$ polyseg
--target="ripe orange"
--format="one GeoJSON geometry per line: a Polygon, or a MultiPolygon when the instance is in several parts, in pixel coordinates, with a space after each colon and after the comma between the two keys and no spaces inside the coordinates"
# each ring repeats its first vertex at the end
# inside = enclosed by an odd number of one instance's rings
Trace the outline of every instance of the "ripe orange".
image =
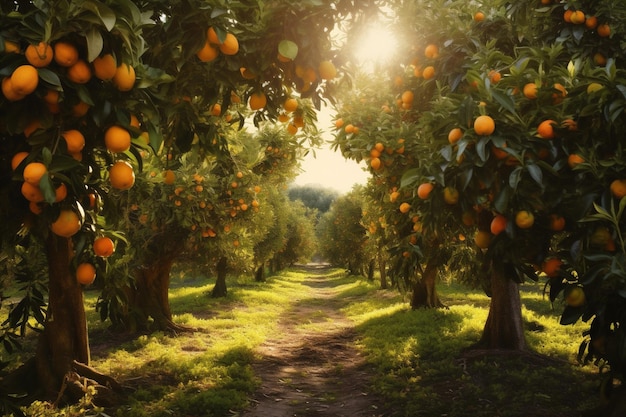
{"type": "Polygon", "coordinates": [[[296,99],[292,98],[287,98],[284,103],[283,106],[284,110],[288,112],[292,112],[296,110],[298,107],[298,103],[296,99]]]}
{"type": "Polygon", "coordinates": [[[553,139],[555,136],[555,132],[553,126],[557,123],[553,120],[549,119],[540,123],[537,129],[538,136],[544,139],[553,139]]]}
{"type": "Polygon", "coordinates": [[[485,19],[485,15],[484,13],[479,11],[474,14],[473,19],[474,21],[479,22],[483,21],[485,19]]]}
{"type": "Polygon", "coordinates": [[[401,98],[402,103],[411,104],[413,103],[414,99],[414,94],[412,91],[408,90],[407,90],[402,93],[401,98]]]}
{"type": "Polygon", "coordinates": [[[25,51],[25,56],[28,62],[35,67],[40,68],[45,67],[50,64],[53,58],[53,49],[48,43],[40,42],[36,45],[32,44],[27,47],[25,51]]]}
{"type": "Polygon", "coordinates": [[[5,39],[4,42],[4,53],[20,53],[20,47],[18,43],[5,39]]]}
{"type": "Polygon", "coordinates": [[[585,23],[586,18],[584,12],[580,10],[578,10],[573,12],[570,16],[570,21],[572,24],[576,24],[576,25],[585,23]]]}
{"type": "Polygon", "coordinates": [[[394,203],[400,195],[401,194],[397,191],[394,191],[390,193],[390,195],[389,199],[391,203],[394,203]]]}
{"type": "Polygon", "coordinates": [[[487,249],[489,246],[491,242],[492,237],[491,233],[486,231],[478,230],[475,235],[474,240],[474,241],[479,248],[483,249],[487,249]]]}
{"type": "Polygon", "coordinates": [[[424,54],[427,58],[437,58],[439,53],[439,48],[434,44],[430,44],[425,47],[424,54]]]}
{"type": "Polygon", "coordinates": [[[215,30],[213,27],[209,27],[207,30],[207,39],[211,44],[215,44],[218,45],[221,43],[215,30]]]}
{"type": "Polygon", "coordinates": [[[563,216],[556,214],[551,214],[550,217],[550,222],[549,226],[550,230],[555,231],[562,231],[565,227],[565,220],[563,216]]]}
{"type": "Polygon", "coordinates": [[[10,77],[5,77],[2,81],[1,89],[3,94],[7,100],[12,101],[17,101],[23,99],[25,96],[14,91],[10,77]]]}
{"type": "Polygon", "coordinates": [[[588,16],[585,21],[585,25],[588,29],[592,30],[596,28],[598,23],[597,17],[595,16],[588,16]]]}
{"type": "Polygon", "coordinates": [[[79,283],[83,285],[88,285],[92,284],[95,280],[96,276],[96,270],[94,266],[90,263],[85,262],[77,266],[76,273],[76,278],[79,283]]]}
{"type": "Polygon", "coordinates": [[[113,241],[108,237],[102,236],[104,237],[99,237],[94,240],[93,247],[94,252],[96,256],[103,257],[108,257],[112,255],[115,250],[115,246],[113,241]]]}
{"type": "Polygon", "coordinates": [[[340,118],[335,121],[335,128],[337,129],[341,129],[339,128],[343,127],[344,123],[343,119],[340,118]]]}
{"type": "Polygon", "coordinates": [[[267,103],[267,98],[264,93],[265,92],[260,91],[256,91],[250,96],[249,101],[249,106],[253,111],[259,110],[265,107],[267,103]]]}
{"type": "Polygon", "coordinates": [[[542,270],[548,277],[553,278],[558,276],[560,270],[563,263],[560,259],[556,258],[549,258],[543,262],[542,266],[542,270]]]}
{"type": "Polygon", "coordinates": [[[69,67],[73,65],[77,62],[79,58],[78,51],[75,46],[67,42],[61,41],[54,44],[54,58],[55,62],[61,66],[65,67],[69,67]]]}
{"type": "Polygon", "coordinates": [[[488,74],[490,80],[492,84],[496,84],[500,81],[502,77],[501,73],[495,70],[491,70],[488,74]]]}
{"type": "Polygon", "coordinates": [[[423,183],[419,185],[417,190],[417,194],[420,199],[427,199],[434,188],[434,184],[427,182],[429,183],[423,183]]]}
{"type": "Polygon", "coordinates": [[[47,89],[46,93],[43,97],[43,99],[47,104],[52,105],[58,104],[59,100],[59,92],[56,90],[51,89],[47,89]]]}
{"type": "Polygon", "coordinates": [[[68,68],[67,75],[70,80],[78,84],[85,84],[91,79],[92,75],[91,69],[87,63],[83,60],[79,59],[75,64],[68,68]]]}
{"type": "Polygon", "coordinates": [[[532,82],[525,84],[523,88],[523,94],[526,98],[531,99],[536,99],[537,97],[538,89],[536,84],[532,82]]]}
{"type": "Polygon", "coordinates": [[[506,229],[508,221],[506,217],[500,214],[496,214],[492,220],[490,227],[491,232],[493,235],[497,235],[504,231],[506,229]]]}
{"type": "Polygon", "coordinates": [[[334,79],[337,75],[337,71],[334,64],[330,61],[323,61],[319,63],[318,71],[321,79],[328,80],[334,79]]]}
{"type": "Polygon", "coordinates": [[[220,116],[222,111],[221,104],[219,103],[215,103],[211,108],[211,110],[210,111],[213,116],[220,116]]]}
{"type": "Polygon", "coordinates": [[[234,55],[238,52],[239,48],[239,44],[237,39],[232,33],[227,33],[225,37],[224,42],[220,44],[219,48],[222,53],[226,55],[234,55]]]}
{"type": "Polygon", "coordinates": [[[610,185],[610,191],[614,197],[621,200],[625,195],[626,197],[626,179],[615,179],[610,185]]]}
{"type": "Polygon", "coordinates": [[[42,192],[39,187],[31,184],[27,182],[23,182],[21,188],[21,193],[28,201],[37,203],[42,202],[45,200],[44,196],[42,192]]]}
{"type": "Polygon", "coordinates": [[[98,79],[106,81],[113,79],[117,70],[117,63],[113,55],[109,54],[105,54],[96,58],[93,62],[94,72],[95,75],[98,79]]]}
{"type": "Polygon", "coordinates": [[[12,91],[19,95],[25,96],[33,92],[37,88],[39,81],[39,77],[36,67],[26,64],[17,67],[13,72],[10,78],[12,91]]]}
{"type": "Polygon", "coordinates": [[[104,139],[106,148],[111,152],[117,153],[121,153],[126,151],[130,148],[131,144],[131,137],[129,132],[125,129],[117,125],[112,125],[114,126],[109,127],[105,133],[104,139]]]}
{"type": "Polygon", "coordinates": [[[569,9],[565,11],[563,17],[564,21],[568,23],[571,23],[571,17],[573,13],[573,10],[571,9],[569,9]]]}
{"type": "Polygon", "coordinates": [[[52,223],[50,227],[52,232],[59,236],[68,238],[76,234],[82,227],[82,223],[77,213],[70,209],[62,209],[57,219],[52,223]]]}
{"type": "Polygon", "coordinates": [[[579,307],[585,304],[586,300],[585,292],[581,286],[575,286],[566,292],[565,300],[566,304],[572,307],[579,307]]]}
{"type": "Polygon", "coordinates": [[[163,175],[165,184],[170,185],[174,184],[175,180],[176,177],[174,172],[173,171],[168,169],[169,170],[164,171],[163,175]]]}
{"type": "Polygon", "coordinates": [[[534,223],[534,215],[530,212],[526,210],[521,210],[516,214],[515,221],[516,225],[521,229],[527,229],[532,227],[534,223]]]}
{"type": "Polygon", "coordinates": [[[483,136],[488,136],[492,134],[495,130],[495,121],[489,116],[485,115],[481,115],[475,119],[474,124],[474,129],[477,134],[483,136]]]}
{"type": "Polygon", "coordinates": [[[459,199],[459,192],[456,188],[449,186],[448,186],[444,188],[443,193],[444,200],[447,204],[452,205],[457,204],[459,199]]]}
{"type": "Polygon", "coordinates": [[[130,91],[133,87],[135,83],[136,79],[136,75],[133,66],[123,63],[119,65],[112,80],[116,88],[120,91],[130,91]]]}
{"type": "Polygon", "coordinates": [[[463,131],[459,128],[454,128],[449,131],[448,138],[448,140],[450,144],[454,144],[459,141],[462,137],[463,135],[463,131]]]}
{"type": "Polygon", "coordinates": [[[80,101],[72,107],[72,115],[75,117],[82,117],[86,115],[89,110],[90,106],[86,103],[82,101],[80,101]]]}
{"type": "Polygon", "coordinates": [[[573,169],[574,168],[578,165],[585,162],[584,158],[577,154],[570,154],[568,157],[567,164],[568,162],[569,167],[573,169]]]}
{"type": "Polygon", "coordinates": [[[602,37],[609,37],[611,34],[611,29],[609,25],[610,24],[604,23],[598,26],[596,30],[599,36],[602,37]]]}
{"type": "Polygon", "coordinates": [[[201,62],[210,62],[216,59],[219,55],[219,49],[213,45],[207,40],[204,44],[202,48],[196,52],[196,55],[201,62]]]}
{"type": "Polygon", "coordinates": [[[595,64],[599,66],[603,66],[606,65],[607,61],[607,59],[602,53],[598,52],[593,55],[593,60],[595,64]]]}
{"type": "Polygon", "coordinates": [[[111,185],[114,189],[125,190],[131,189],[134,184],[135,180],[135,174],[132,166],[128,162],[124,161],[118,161],[113,164],[109,170],[109,177],[111,185]]]}
{"type": "Polygon", "coordinates": [[[380,169],[382,163],[379,157],[374,157],[370,159],[370,165],[372,169],[376,170],[380,169]]]}
{"type": "Polygon", "coordinates": [[[24,181],[34,186],[38,186],[41,179],[47,172],[47,167],[43,163],[39,162],[31,162],[25,166],[23,173],[23,177],[24,181]]]}
{"type": "Polygon", "coordinates": [[[408,213],[411,207],[410,203],[404,202],[400,204],[399,208],[400,212],[405,214],[408,213]]]}
{"type": "Polygon", "coordinates": [[[67,196],[68,190],[67,191],[67,186],[63,183],[61,183],[55,190],[55,202],[60,202],[64,200],[67,196]]]}
{"type": "Polygon", "coordinates": [[[433,66],[428,66],[423,69],[422,74],[423,78],[427,80],[433,78],[435,75],[435,70],[433,66]]]}
{"type": "Polygon", "coordinates": [[[12,157],[11,164],[12,170],[15,171],[16,169],[29,154],[28,152],[23,151],[17,153],[12,157]]]}
{"type": "Polygon", "coordinates": [[[288,132],[292,135],[293,135],[297,134],[298,130],[298,127],[293,124],[294,123],[289,123],[286,128],[288,132]]]}

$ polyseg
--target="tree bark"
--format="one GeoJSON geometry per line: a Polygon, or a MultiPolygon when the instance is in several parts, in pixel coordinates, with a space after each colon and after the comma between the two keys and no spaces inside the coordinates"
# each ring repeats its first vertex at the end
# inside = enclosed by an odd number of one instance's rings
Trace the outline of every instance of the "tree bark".
{"type": "Polygon", "coordinates": [[[384,261],[383,256],[380,252],[378,255],[378,261],[380,276],[380,288],[383,289],[387,289],[388,287],[387,277],[386,264],[385,259],[384,261]]]}
{"type": "Polygon", "coordinates": [[[504,275],[504,269],[502,265],[494,264],[491,269],[491,297],[490,308],[481,339],[478,343],[476,347],[487,349],[520,350],[521,351],[526,350],[527,347],[524,334],[523,322],[521,310],[521,301],[518,284],[504,275]]]}
{"type": "Polygon", "coordinates": [[[227,294],[226,278],[227,272],[227,261],[226,257],[222,257],[218,262],[216,269],[217,269],[217,274],[216,283],[211,293],[212,297],[225,297],[227,294]]]}
{"type": "Polygon", "coordinates": [[[255,281],[258,282],[264,282],[266,281],[265,276],[265,264],[261,264],[256,270],[255,275],[255,281]]]}
{"type": "Polygon", "coordinates": [[[375,259],[371,259],[368,266],[368,272],[367,277],[368,281],[372,281],[374,280],[374,276],[375,266],[376,262],[375,259]]]}
{"type": "Polygon", "coordinates": [[[433,256],[428,259],[426,267],[422,273],[421,279],[417,281],[413,288],[411,303],[412,309],[424,308],[439,308],[444,307],[438,296],[436,289],[436,279],[439,271],[438,258],[433,256]]]}

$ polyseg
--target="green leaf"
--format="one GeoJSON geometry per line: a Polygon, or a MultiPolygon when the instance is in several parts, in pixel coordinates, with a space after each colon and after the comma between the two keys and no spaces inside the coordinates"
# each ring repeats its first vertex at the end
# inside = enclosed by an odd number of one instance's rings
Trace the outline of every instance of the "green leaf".
{"type": "Polygon", "coordinates": [[[513,170],[509,176],[509,185],[512,189],[516,189],[521,179],[522,173],[522,167],[517,166],[514,170],[513,170]]]}
{"type": "Polygon", "coordinates": [[[496,90],[491,91],[492,96],[501,106],[512,114],[516,114],[515,106],[515,102],[511,96],[502,93],[496,90]]]}
{"type": "Polygon", "coordinates": [[[116,22],[116,14],[112,10],[102,3],[87,0],[82,5],[84,9],[92,11],[96,15],[97,15],[109,33],[114,27],[116,22]]]}
{"type": "Polygon", "coordinates": [[[38,71],[39,76],[43,81],[52,86],[59,87],[61,87],[61,82],[57,74],[50,70],[46,68],[40,68],[36,71],[38,71]]]}
{"type": "Polygon", "coordinates": [[[86,34],[87,47],[88,53],[88,57],[87,55],[88,62],[93,62],[100,54],[103,48],[103,39],[101,34],[95,27],[91,27],[86,34]]]}
{"type": "Polygon", "coordinates": [[[406,171],[403,175],[401,179],[401,183],[400,187],[403,188],[414,184],[419,181],[420,177],[420,174],[419,169],[415,168],[406,171]]]}
{"type": "Polygon", "coordinates": [[[294,60],[298,54],[298,46],[295,42],[288,40],[281,40],[278,46],[278,51],[280,55],[291,60],[294,60]]]}
{"type": "Polygon", "coordinates": [[[539,166],[538,166],[534,164],[530,164],[526,166],[526,167],[531,177],[541,186],[543,186],[543,174],[539,166]]]}

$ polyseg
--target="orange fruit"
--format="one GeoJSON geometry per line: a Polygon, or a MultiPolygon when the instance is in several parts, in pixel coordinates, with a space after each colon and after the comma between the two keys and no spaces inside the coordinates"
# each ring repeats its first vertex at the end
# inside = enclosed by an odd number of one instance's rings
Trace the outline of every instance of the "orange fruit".
{"type": "Polygon", "coordinates": [[[459,197],[459,191],[455,188],[450,186],[446,186],[443,191],[444,201],[448,204],[453,205],[458,203],[459,197]]]}
{"type": "Polygon", "coordinates": [[[448,136],[448,140],[450,144],[454,144],[459,141],[462,137],[463,135],[463,131],[459,128],[454,128],[449,131],[448,136]]]}
{"type": "Polygon", "coordinates": [[[417,190],[417,194],[419,198],[424,200],[428,198],[432,190],[434,189],[434,185],[432,183],[426,182],[428,183],[423,183],[418,186],[417,190]]]}
{"type": "Polygon", "coordinates": [[[1,89],[3,94],[7,100],[12,101],[17,101],[23,99],[25,96],[14,91],[10,77],[5,77],[2,81],[1,89]]]}
{"type": "Polygon", "coordinates": [[[70,209],[61,210],[57,219],[52,223],[50,227],[52,232],[59,236],[68,238],[76,234],[82,228],[82,223],[77,213],[70,209]]]}
{"type": "Polygon", "coordinates": [[[92,284],[95,280],[96,276],[96,270],[94,266],[90,263],[85,262],[78,265],[76,271],[76,278],[79,283],[83,285],[88,285],[92,284]]]}
{"type": "Polygon", "coordinates": [[[75,64],[68,68],[67,75],[70,80],[78,84],[85,84],[91,79],[92,75],[91,69],[87,63],[83,60],[79,59],[75,64]]]}
{"type": "Polygon", "coordinates": [[[564,120],[563,121],[561,124],[562,127],[566,128],[570,131],[576,131],[578,128],[576,120],[570,119],[569,118],[564,120]]]}
{"type": "Polygon", "coordinates": [[[478,230],[475,235],[474,240],[475,243],[479,248],[483,249],[487,249],[489,246],[491,242],[492,237],[491,233],[486,231],[478,230]]]}
{"type": "Polygon", "coordinates": [[[405,103],[412,104],[412,103],[414,100],[414,94],[412,91],[408,90],[407,90],[402,93],[401,98],[402,102],[405,103]]]}
{"type": "Polygon", "coordinates": [[[540,123],[537,129],[537,133],[541,138],[546,139],[553,139],[555,136],[555,132],[553,126],[557,123],[553,120],[549,119],[540,123]]]}
{"type": "Polygon", "coordinates": [[[394,191],[390,193],[390,198],[389,198],[391,203],[394,203],[400,195],[401,194],[397,191],[394,191]]]}
{"type": "Polygon", "coordinates": [[[335,127],[336,129],[340,129],[344,124],[344,120],[340,118],[335,121],[335,127]]]}
{"type": "Polygon", "coordinates": [[[239,44],[237,39],[232,33],[227,33],[225,37],[224,42],[220,44],[219,48],[222,53],[226,55],[234,55],[238,52],[239,48],[239,44]]]}
{"type": "Polygon", "coordinates": [[[610,183],[610,191],[612,195],[616,198],[621,200],[625,195],[626,197],[626,179],[616,179],[610,183]]]}
{"type": "Polygon", "coordinates": [[[588,29],[592,30],[596,28],[598,24],[598,21],[596,16],[589,16],[585,21],[585,25],[588,29]]]}
{"type": "Polygon", "coordinates": [[[491,83],[496,84],[501,80],[502,76],[499,72],[495,70],[491,70],[488,74],[491,83]]]}
{"type": "Polygon", "coordinates": [[[571,23],[571,17],[573,13],[573,10],[569,9],[565,11],[563,17],[564,21],[568,23],[571,23]]]}
{"type": "Polygon", "coordinates": [[[483,136],[488,136],[492,134],[495,130],[495,121],[489,116],[485,115],[481,115],[476,118],[474,122],[474,129],[477,134],[483,136]]]}
{"type": "Polygon", "coordinates": [[[117,63],[115,59],[112,54],[105,54],[94,59],[93,64],[94,70],[94,74],[98,79],[106,81],[113,79],[117,70],[117,63]]]}
{"type": "Polygon", "coordinates": [[[72,115],[75,117],[82,117],[86,115],[90,108],[89,104],[86,103],[82,101],[80,101],[72,107],[72,115]]]}
{"type": "Polygon", "coordinates": [[[334,64],[330,61],[323,61],[319,63],[318,71],[321,79],[328,80],[334,79],[337,75],[337,71],[334,64]]]}
{"type": "Polygon", "coordinates": [[[123,63],[117,67],[115,74],[112,79],[113,83],[119,91],[130,91],[133,87],[135,83],[136,79],[136,75],[133,66],[123,63]]]}
{"type": "Polygon", "coordinates": [[[436,44],[435,46],[434,44],[430,44],[425,47],[424,54],[427,58],[437,58],[439,53],[439,49],[436,44]]]}
{"type": "Polygon", "coordinates": [[[4,39],[4,53],[20,53],[20,47],[18,43],[8,40],[4,39]]]}
{"type": "Polygon", "coordinates": [[[28,152],[23,151],[15,154],[12,158],[11,163],[11,167],[14,172],[16,169],[29,154],[28,152]]]}
{"type": "Polygon", "coordinates": [[[569,289],[566,293],[565,300],[566,304],[572,307],[579,307],[585,304],[586,300],[585,292],[582,287],[578,286],[574,286],[573,288],[569,289]]]}
{"type": "Polygon", "coordinates": [[[105,133],[104,139],[106,148],[111,152],[118,153],[125,152],[130,148],[131,144],[131,137],[129,132],[125,129],[117,125],[112,125],[114,126],[109,127],[105,133]]]}
{"type": "Polygon", "coordinates": [[[504,231],[506,228],[508,222],[506,217],[500,214],[496,214],[492,220],[490,227],[491,232],[493,235],[497,235],[504,231]]]}
{"type": "Polygon", "coordinates": [[[50,64],[53,58],[53,50],[51,46],[47,43],[43,42],[39,42],[39,44],[35,45],[32,44],[27,47],[25,51],[25,56],[28,62],[35,67],[40,68],[45,67],[50,64]]]}
{"type": "Polygon", "coordinates": [[[555,231],[562,231],[565,227],[565,220],[563,216],[556,214],[551,214],[550,217],[550,222],[549,226],[550,230],[555,231]]]}
{"type": "Polygon", "coordinates": [[[424,68],[422,72],[422,77],[427,80],[433,78],[435,75],[435,70],[433,66],[428,66],[424,68]]]}
{"type": "Polygon", "coordinates": [[[220,116],[222,111],[221,106],[221,104],[217,103],[215,103],[211,108],[211,110],[210,111],[213,116],[220,116]]]}
{"type": "Polygon", "coordinates": [[[23,182],[21,188],[21,193],[28,201],[37,203],[42,202],[45,200],[44,196],[42,192],[39,187],[31,184],[27,182],[23,182]]]}
{"type": "Polygon", "coordinates": [[[61,183],[55,190],[55,202],[60,202],[64,200],[67,196],[68,190],[67,191],[67,186],[63,183],[61,183]]]}
{"type": "Polygon", "coordinates": [[[569,154],[567,162],[570,168],[573,168],[580,164],[585,162],[584,158],[577,154],[569,154]]]}
{"type": "Polygon", "coordinates": [[[267,103],[267,98],[263,92],[261,91],[256,91],[250,96],[249,101],[249,106],[253,111],[259,110],[265,107],[267,103]]]}
{"type": "Polygon", "coordinates": [[[289,133],[293,135],[295,135],[298,131],[298,127],[293,124],[294,123],[289,123],[286,128],[289,133]]]}
{"type": "Polygon", "coordinates": [[[112,255],[115,250],[115,246],[113,241],[108,237],[99,237],[94,240],[93,247],[94,252],[96,256],[103,257],[108,257],[112,255]]]}
{"type": "Polygon", "coordinates": [[[202,48],[196,52],[196,55],[201,62],[210,62],[216,59],[219,55],[219,49],[211,44],[210,42],[206,41],[202,48]]]}
{"type": "Polygon", "coordinates": [[[578,10],[573,12],[570,16],[570,22],[573,24],[581,24],[585,23],[586,17],[584,12],[580,10],[578,10]]]}
{"type": "Polygon", "coordinates": [[[207,39],[211,44],[215,44],[218,45],[221,43],[215,30],[213,27],[209,27],[207,30],[207,39]]]}
{"type": "Polygon", "coordinates": [[[11,87],[14,92],[19,95],[25,96],[33,92],[37,88],[39,81],[39,76],[37,70],[34,66],[27,64],[18,67],[14,70],[10,78],[11,82],[11,87]]]}
{"type": "Polygon", "coordinates": [[[560,259],[556,258],[549,258],[542,263],[542,270],[548,277],[553,278],[558,276],[560,270],[563,263],[560,259]]]}
{"type": "Polygon", "coordinates": [[[372,169],[377,170],[381,168],[382,163],[379,157],[374,157],[370,159],[370,165],[372,169]]]}
{"type": "Polygon", "coordinates": [[[69,67],[73,65],[77,62],[79,58],[78,51],[75,46],[67,42],[61,41],[54,44],[54,58],[55,62],[61,66],[65,67],[69,67]]]}
{"type": "Polygon", "coordinates": [[[169,170],[164,171],[163,175],[165,184],[170,185],[174,184],[175,180],[176,177],[174,172],[173,171],[168,169],[169,170]]]}
{"type": "Polygon", "coordinates": [[[124,161],[118,161],[113,164],[109,170],[109,179],[112,187],[119,190],[126,190],[130,189],[134,185],[135,179],[135,174],[132,166],[128,162],[124,161]]]}
{"type": "Polygon", "coordinates": [[[34,186],[38,186],[41,179],[47,172],[47,167],[43,163],[39,162],[31,162],[25,166],[23,173],[23,177],[24,181],[34,186]]]}
{"type": "Polygon", "coordinates": [[[298,107],[298,103],[296,99],[292,98],[287,98],[284,103],[283,106],[284,110],[288,112],[292,112],[296,110],[298,107]]]}
{"type": "Polygon", "coordinates": [[[42,213],[43,212],[43,208],[41,204],[40,203],[32,202],[33,201],[29,202],[29,209],[33,214],[38,215],[42,213]]]}
{"type": "Polygon", "coordinates": [[[518,211],[515,218],[515,222],[517,226],[521,229],[527,229],[533,226],[534,222],[534,215],[530,212],[526,210],[522,210],[518,211]]]}
{"type": "Polygon", "coordinates": [[[609,25],[610,24],[604,23],[598,26],[596,30],[599,36],[602,37],[609,37],[611,34],[611,29],[609,25]]]}
{"type": "Polygon", "coordinates": [[[483,21],[485,19],[485,15],[484,13],[479,11],[474,14],[473,19],[474,21],[479,22],[483,21]]]}
{"type": "Polygon", "coordinates": [[[595,64],[599,66],[603,66],[606,65],[607,61],[606,57],[601,53],[598,52],[593,55],[593,60],[595,64]]]}
{"type": "Polygon", "coordinates": [[[48,104],[53,105],[58,104],[59,98],[59,94],[58,90],[48,89],[43,97],[43,100],[48,104]]]}
{"type": "Polygon", "coordinates": [[[525,84],[523,88],[523,94],[526,98],[531,99],[536,99],[537,95],[538,89],[536,84],[532,82],[525,84]]]}
{"type": "Polygon", "coordinates": [[[405,214],[408,213],[411,207],[410,203],[404,202],[400,204],[399,208],[400,212],[405,214]]]}

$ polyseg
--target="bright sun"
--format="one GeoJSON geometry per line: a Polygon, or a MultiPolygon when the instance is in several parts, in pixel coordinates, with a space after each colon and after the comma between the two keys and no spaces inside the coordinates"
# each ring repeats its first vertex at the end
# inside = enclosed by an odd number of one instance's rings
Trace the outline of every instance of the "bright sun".
{"type": "Polygon", "coordinates": [[[380,22],[375,22],[363,33],[357,42],[355,49],[355,56],[358,61],[369,67],[376,66],[384,63],[394,55],[398,46],[395,37],[390,29],[380,22]]]}

